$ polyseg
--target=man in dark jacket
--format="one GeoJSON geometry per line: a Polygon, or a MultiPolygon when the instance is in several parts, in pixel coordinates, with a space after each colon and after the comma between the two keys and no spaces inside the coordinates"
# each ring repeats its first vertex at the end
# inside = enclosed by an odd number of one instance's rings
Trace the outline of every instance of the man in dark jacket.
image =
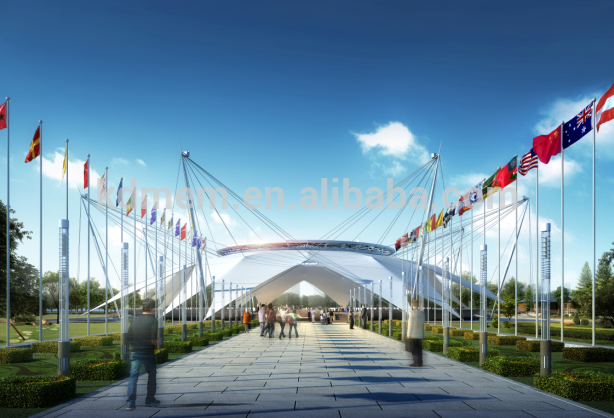
{"type": "Polygon", "coordinates": [[[140,373],[141,365],[144,365],[148,374],[146,405],[151,406],[159,405],[161,402],[155,399],[156,386],[156,368],[154,350],[157,345],[157,322],[153,313],[155,306],[155,302],[150,299],[146,299],[143,303],[143,314],[134,317],[128,331],[128,341],[132,346],[130,375],[128,385],[128,396],[126,410],[134,410],[135,408],[138,374],[140,373]]]}
{"type": "Polygon", "coordinates": [[[367,310],[364,304],[362,306],[361,320],[362,318],[362,325],[363,329],[367,330],[367,310]]]}

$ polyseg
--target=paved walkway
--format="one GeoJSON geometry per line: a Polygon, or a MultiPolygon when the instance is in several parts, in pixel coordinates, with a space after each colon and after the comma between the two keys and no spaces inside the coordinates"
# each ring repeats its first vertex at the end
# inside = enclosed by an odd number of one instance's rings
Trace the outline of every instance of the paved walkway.
{"type": "Polygon", "coordinates": [[[324,325],[299,323],[299,339],[272,339],[259,337],[258,330],[237,336],[162,366],[158,370],[158,397],[162,402],[161,408],[144,407],[144,399],[146,376],[139,378],[139,394],[136,411],[125,411],[126,381],[83,397],[38,415],[48,417],[114,417],[128,415],[134,417],[188,417],[211,416],[236,417],[333,417],[337,418],[444,417],[499,417],[574,418],[611,416],[443,357],[425,352],[425,368],[410,368],[411,359],[401,343],[360,329],[349,330],[347,324],[324,325]]]}

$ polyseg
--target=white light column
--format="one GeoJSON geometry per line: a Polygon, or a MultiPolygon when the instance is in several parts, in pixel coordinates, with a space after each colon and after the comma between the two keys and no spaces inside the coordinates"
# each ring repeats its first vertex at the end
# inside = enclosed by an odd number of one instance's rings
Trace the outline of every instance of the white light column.
{"type": "Polygon", "coordinates": [[[546,223],[541,235],[541,266],[542,284],[541,307],[541,327],[540,356],[540,376],[549,376],[551,373],[551,351],[550,328],[550,293],[551,287],[550,283],[551,275],[551,223],[546,223]]]}
{"type": "Polygon", "coordinates": [[[165,267],[164,256],[159,256],[158,273],[158,347],[159,349],[164,347],[164,338],[165,316],[165,298],[164,273],[165,267]]]}
{"type": "Polygon", "coordinates": [[[128,332],[129,326],[128,314],[129,296],[129,243],[123,242],[121,249],[121,325],[121,360],[129,360],[128,332]]]}
{"type": "Polygon", "coordinates": [[[487,359],[487,348],[488,344],[487,339],[487,301],[486,297],[487,275],[487,245],[483,244],[480,249],[480,284],[481,288],[480,293],[480,325],[479,346],[480,344],[479,360],[481,364],[487,359]]]}
{"type": "Polygon", "coordinates": [[[58,375],[64,376],[68,376],[70,372],[70,359],[69,320],[69,221],[64,219],[59,221],[59,304],[59,325],[60,331],[58,349],[58,375]]]}

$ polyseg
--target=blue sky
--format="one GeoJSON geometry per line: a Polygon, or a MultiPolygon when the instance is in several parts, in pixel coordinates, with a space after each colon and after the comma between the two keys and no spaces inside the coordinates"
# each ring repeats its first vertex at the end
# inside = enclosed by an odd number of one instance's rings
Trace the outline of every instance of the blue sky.
{"type": "MultiPolygon", "coordinates": [[[[192,152],[192,158],[240,194],[249,187],[282,187],[287,202],[298,203],[302,187],[319,187],[322,178],[347,178],[364,192],[371,186],[385,188],[386,177],[402,178],[423,163],[423,157],[441,146],[445,184],[465,189],[509,160],[530,150],[533,136],[549,132],[559,121],[570,119],[594,97],[599,98],[614,82],[611,21],[613,2],[345,2],[86,2],[6,3],[1,16],[6,37],[0,61],[0,96],[11,96],[11,205],[35,236],[19,250],[38,266],[38,164],[22,164],[38,120],[44,120],[44,245],[44,270],[57,269],[57,223],[64,213],[64,189],[58,177],[64,139],[70,137],[71,185],[81,182],[80,164],[91,154],[93,169],[100,174],[109,166],[109,186],[117,186],[120,177],[137,177],[140,186],[175,188],[180,144],[192,152]],[[359,140],[379,132],[383,142],[367,150],[359,140]],[[385,128],[403,126],[395,135],[385,128]]],[[[566,251],[565,282],[573,287],[583,263],[591,259],[591,144],[589,136],[566,152],[566,251]]],[[[614,126],[605,126],[597,137],[598,221],[598,255],[610,248],[614,235],[608,216],[613,197],[614,126]]],[[[318,238],[354,212],[350,210],[274,210],[264,212],[297,238],[318,238]]],[[[554,222],[554,284],[560,282],[560,183],[556,160],[540,172],[540,220],[554,222]]],[[[77,275],[77,229],[79,210],[76,188],[71,186],[70,202],[72,275],[77,275]]],[[[358,237],[363,241],[376,241],[395,214],[390,212],[358,237]]],[[[232,229],[242,243],[250,238],[249,229],[238,220],[232,229]]],[[[520,194],[531,194],[535,182],[533,173],[520,181],[520,194]]],[[[2,153],[0,196],[6,200],[6,152],[2,153]]],[[[213,222],[220,243],[233,244],[220,226],[213,222]]],[[[405,230],[393,230],[385,243],[390,244],[405,230]]],[[[97,262],[92,261],[92,276],[103,277],[97,262]]],[[[520,248],[521,265],[528,263],[528,249],[520,248]]],[[[504,224],[501,241],[506,242],[512,229],[504,224]]],[[[276,237],[260,224],[265,239],[276,237]]],[[[81,252],[81,278],[84,274],[84,247],[81,252]]],[[[103,218],[94,219],[101,228],[103,218]]]]}

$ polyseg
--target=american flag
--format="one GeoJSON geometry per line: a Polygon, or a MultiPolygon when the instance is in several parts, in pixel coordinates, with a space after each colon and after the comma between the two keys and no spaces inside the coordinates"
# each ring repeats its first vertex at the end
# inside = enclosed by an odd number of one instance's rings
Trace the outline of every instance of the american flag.
{"type": "Polygon", "coordinates": [[[520,165],[518,170],[523,177],[532,169],[538,167],[538,158],[537,153],[536,155],[532,148],[529,152],[522,156],[520,161],[520,165]]]}

